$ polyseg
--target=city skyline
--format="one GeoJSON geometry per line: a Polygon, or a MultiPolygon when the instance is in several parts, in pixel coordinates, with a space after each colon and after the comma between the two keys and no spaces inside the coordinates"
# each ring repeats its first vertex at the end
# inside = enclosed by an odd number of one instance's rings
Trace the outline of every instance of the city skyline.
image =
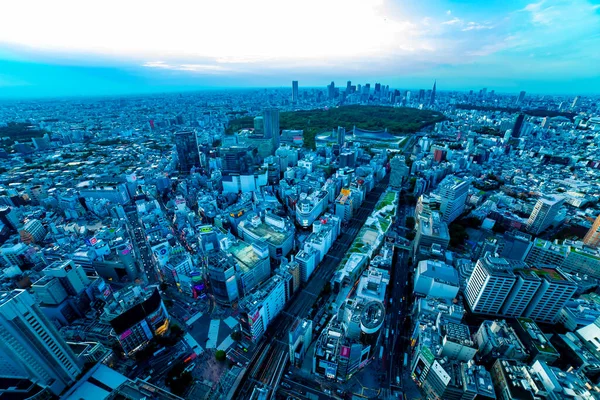
{"type": "Polygon", "coordinates": [[[389,0],[314,3],[292,8],[295,24],[289,25],[288,9],[269,0],[263,0],[250,5],[233,1],[207,5],[181,1],[169,9],[153,4],[141,7],[134,2],[119,6],[119,14],[108,4],[82,6],[65,1],[35,4],[37,12],[29,16],[30,4],[7,4],[2,6],[3,15],[15,15],[0,26],[0,98],[136,94],[236,87],[283,87],[298,79],[300,87],[324,87],[330,81],[384,82],[394,88],[429,87],[435,78],[439,83],[439,90],[466,90],[485,87],[501,92],[552,94],[592,94],[600,92],[599,56],[590,49],[599,47],[600,5],[595,1],[566,2],[562,0],[501,2],[488,2],[483,6],[476,2],[432,1],[417,5],[407,5],[389,0]],[[343,27],[333,21],[349,21],[343,27]],[[22,15],[28,15],[28,24],[23,23],[22,15]]]}

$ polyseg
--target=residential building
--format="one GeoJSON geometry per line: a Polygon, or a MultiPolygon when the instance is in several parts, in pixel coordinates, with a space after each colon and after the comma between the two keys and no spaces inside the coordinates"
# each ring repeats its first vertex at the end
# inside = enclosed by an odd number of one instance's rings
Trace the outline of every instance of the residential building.
{"type": "Polygon", "coordinates": [[[440,184],[437,189],[441,197],[440,211],[443,221],[449,224],[461,215],[464,209],[470,185],[468,181],[454,176],[447,176],[440,184]]]}
{"type": "Polygon", "coordinates": [[[525,310],[523,316],[531,318],[537,322],[554,323],[563,307],[571,298],[577,289],[577,284],[570,278],[562,273],[560,269],[542,268],[533,268],[530,270],[541,278],[542,282],[535,295],[525,310]]]}
{"type": "Polygon", "coordinates": [[[530,216],[527,222],[527,228],[532,234],[537,235],[545,230],[553,224],[556,217],[565,200],[565,198],[561,196],[546,196],[538,199],[530,216]]]}
{"type": "Polygon", "coordinates": [[[465,292],[466,297],[472,312],[486,314],[500,314],[501,308],[509,294],[516,280],[515,276],[510,265],[505,259],[494,257],[488,254],[478,260],[469,279],[465,292]]]}

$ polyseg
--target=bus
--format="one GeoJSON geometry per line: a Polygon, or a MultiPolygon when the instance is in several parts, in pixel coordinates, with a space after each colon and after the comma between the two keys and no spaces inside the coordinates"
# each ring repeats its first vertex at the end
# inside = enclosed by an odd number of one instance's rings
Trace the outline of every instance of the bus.
{"type": "Polygon", "coordinates": [[[154,358],[155,357],[159,354],[165,351],[166,349],[166,347],[163,347],[159,349],[153,353],[154,358]]]}
{"type": "Polygon", "coordinates": [[[382,359],[383,357],[384,347],[382,346],[380,346],[380,350],[379,359],[382,359]]]}
{"type": "Polygon", "coordinates": [[[403,365],[405,369],[406,368],[408,364],[408,357],[407,353],[404,353],[404,361],[403,365]]]}

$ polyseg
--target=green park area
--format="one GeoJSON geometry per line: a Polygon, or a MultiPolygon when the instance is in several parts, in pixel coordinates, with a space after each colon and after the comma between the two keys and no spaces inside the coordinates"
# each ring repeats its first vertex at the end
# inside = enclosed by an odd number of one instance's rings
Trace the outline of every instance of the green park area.
{"type": "MultiPolygon", "coordinates": [[[[355,126],[360,129],[375,131],[387,129],[390,134],[402,134],[413,133],[445,119],[443,114],[429,110],[421,110],[413,108],[359,105],[351,105],[327,109],[304,110],[280,113],[280,129],[295,129],[304,131],[304,147],[315,148],[315,136],[322,132],[334,129],[341,126],[349,130],[355,126]]],[[[230,135],[242,129],[253,127],[253,117],[248,116],[237,119],[231,121],[227,131],[230,135]]]]}

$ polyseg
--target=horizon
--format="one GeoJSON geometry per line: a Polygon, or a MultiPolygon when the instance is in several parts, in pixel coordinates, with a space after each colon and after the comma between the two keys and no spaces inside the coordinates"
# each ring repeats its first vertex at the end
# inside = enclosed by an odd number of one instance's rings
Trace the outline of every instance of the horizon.
{"type": "Polygon", "coordinates": [[[436,78],[444,90],[455,91],[477,90],[483,87],[502,93],[520,92],[561,95],[587,95],[600,93],[600,54],[589,49],[600,48],[600,0],[491,1],[484,4],[472,1],[432,0],[416,4],[403,4],[395,0],[333,0],[322,2],[314,0],[287,7],[274,0],[258,0],[250,4],[236,0],[207,4],[181,0],[167,8],[160,4],[136,1],[120,4],[115,1],[80,3],[67,0],[48,2],[36,1],[26,4],[15,2],[0,6],[3,15],[9,16],[0,27],[0,98],[32,98],[100,96],[238,88],[288,87],[292,80],[298,80],[301,87],[325,87],[330,81],[381,82],[393,87],[430,88],[436,78]],[[118,5],[119,13],[111,12],[118,5]]]}

